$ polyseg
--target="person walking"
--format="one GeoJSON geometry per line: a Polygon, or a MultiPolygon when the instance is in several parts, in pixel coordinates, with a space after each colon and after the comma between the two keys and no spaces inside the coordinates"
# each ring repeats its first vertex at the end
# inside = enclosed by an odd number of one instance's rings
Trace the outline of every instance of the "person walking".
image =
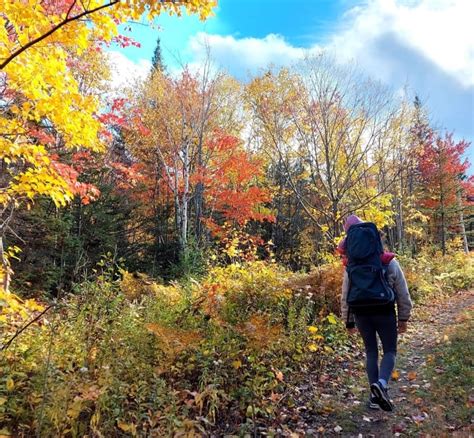
{"type": "Polygon", "coordinates": [[[395,365],[397,349],[397,335],[406,332],[412,308],[412,302],[404,274],[394,254],[384,251],[380,235],[375,224],[364,222],[355,215],[349,215],[344,226],[347,236],[338,246],[338,252],[346,258],[341,298],[341,313],[349,333],[354,334],[358,330],[364,342],[366,358],[366,370],[371,394],[368,403],[369,408],[391,411],[395,408],[389,397],[387,387],[395,365]],[[383,355],[379,366],[377,334],[382,344],[383,355]]]}

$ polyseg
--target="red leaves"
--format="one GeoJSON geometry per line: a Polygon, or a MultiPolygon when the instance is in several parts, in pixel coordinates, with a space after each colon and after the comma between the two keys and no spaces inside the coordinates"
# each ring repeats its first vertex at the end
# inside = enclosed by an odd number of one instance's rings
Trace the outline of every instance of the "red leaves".
{"type": "Polygon", "coordinates": [[[134,164],[130,166],[127,166],[121,163],[111,163],[111,167],[115,170],[115,183],[118,189],[130,189],[145,181],[145,177],[142,172],[140,164],[134,164]]]}
{"type": "Polygon", "coordinates": [[[127,99],[125,98],[116,98],[112,100],[111,111],[112,112],[122,111],[127,101],[127,99]]]}
{"type": "Polygon", "coordinates": [[[239,138],[221,131],[215,131],[211,139],[207,142],[207,146],[210,151],[217,152],[221,152],[227,150],[232,150],[237,147],[240,142],[239,138]]]}
{"type": "Polygon", "coordinates": [[[95,200],[100,196],[100,191],[95,185],[78,181],[79,173],[73,166],[60,162],[58,156],[51,156],[51,163],[56,172],[65,180],[72,193],[80,198],[82,204],[86,205],[95,200]]]}
{"type": "Polygon", "coordinates": [[[141,47],[141,44],[132,38],[123,35],[120,35],[113,37],[112,41],[117,44],[122,48],[130,47],[131,46],[139,48],[141,47]]]}
{"type": "Polygon", "coordinates": [[[114,129],[121,128],[126,128],[130,123],[129,119],[126,115],[128,109],[126,105],[128,101],[124,98],[114,98],[109,104],[109,110],[96,116],[99,122],[103,125],[100,134],[104,142],[112,143],[114,137],[114,129]]]}
{"type": "Polygon", "coordinates": [[[123,126],[124,125],[126,120],[124,116],[117,115],[111,112],[107,112],[109,113],[105,113],[98,116],[98,119],[101,123],[109,125],[123,126]]]}
{"type": "Polygon", "coordinates": [[[429,208],[437,208],[442,202],[446,206],[454,203],[456,199],[456,191],[461,187],[467,192],[473,191],[473,177],[461,183],[460,177],[464,175],[469,166],[469,162],[461,157],[470,144],[464,140],[455,143],[452,134],[446,134],[444,138],[428,139],[425,143],[419,155],[419,160],[418,165],[425,189],[425,196],[421,201],[423,205],[429,208]]]}
{"type": "Polygon", "coordinates": [[[205,185],[208,204],[212,206],[212,210],[218,212],[228,221],[232,221],[242,225],[249,220],[273,220],[273,216],[267,213],[259,213],[258,208],[271,200],[270,191],[258,186],[258,179],[263,176],[263,167],[261,161],[252,157],[249,152],[239,148],[240,141],[237,137],[221,132],[215,132],[214,136],[209,141],[207,146],[214,153],[210,164],[197,173],[195,180],[201,182],[205,185]]]}
{"type": "Polygon", "coordinates": [[[33,137],[34,138],[42,144],[45,145],[55,144],[55,137],[45,129],[39,128],[40,127],[36,127],[34,128],[29,130],[29,136],[33,137]]]}
{"type": "Polygon", "coordinates": [[[82,11],[80,4],[73,0],[41,0],[41,5],[48,15],[58,15],[65,14],[70,10],[69,15],[74,15],[82,11]]]}

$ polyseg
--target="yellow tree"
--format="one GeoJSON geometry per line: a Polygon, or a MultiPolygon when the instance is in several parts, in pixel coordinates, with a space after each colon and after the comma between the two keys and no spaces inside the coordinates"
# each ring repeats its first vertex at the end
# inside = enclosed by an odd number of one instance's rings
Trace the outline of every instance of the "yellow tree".
{"type": "Polygon", "coordinates": [[[199,13],[202,19],[210,14],[215,1],[211,0],[167,1],[143,0],[111,1],[91,0],[85,2],[74,0],[42,0],[38,1],[22,0],[0,0],[0,236],[3,236],[14,209],[20,205],[31,203],[36,196],[49,196],[57,206],[65,205],[72,197],[73,193],[67,177],[56,162],[53,153],[58,146],[72,150],[82,148],[100,152],[104,147],[100,134],[101,125],[95,116],[101,111],[99,98],[92,93],[84,93],[71,67],[71,61],[80,56],[92,45],[110,41],[118,34],[117,28],[118,24],[129,19],[137,19],[145,13],[150,20],[164,11],[180,15],[184,9],[191,13],[199,13]]]}
{"type": "Polygon", "coordinates": [[[385,156],[381,151],[387,147],[389,121],[393,116],[394,111],[391,98],[380,86],[361,76],[352,67],[340,68],[324,55],[306,60],[299,69],[293,72],[282,71],[275,75],[270,73],[253,81],[249,87],[248,97],[263,144],[267,146],[272,156],[286,167],[285,178],[299,203],[308,216],[319,228],[330,242],[341,232],[341,219],[350,212],[361,211],[374,212],[370,205],[375,202],[378,206],[387,205],[386,201],[377,204],[376,199],[384,195],[386,189],[378,184],[377,173],[385,156]]]}
{"type": "Polygon", "coordinates": [[[180,14],[184,6],[189,12],[198,12],[205,19],[215,2],[208,0],[196,0],[183,2],[131,1],[97,1],[79,2],[75,0],[44,0],[40,2],[0,0],[0,91],[1,95],[0,120],[0,157],[3,166],[0,190],[0,205],[19,198],[32,198],[37,195],[50,195],[58,206],[67,202],[71,194],[65,182],[61,180],[51,163],[46,142],[34,135],[38,126],[50,134],[54,132],[68,148],[81,147],[98,151],[103,147],[98,139],[99,122],[93,117],[99,110],[98,99],[93,96],[83,94],[68,64],[74,55],[81,55],[93,42],[110,40],[117,35],[117,24],[127,19],[140,17],[145,11],[151,19],[164,10],[180,14]],[[36,129],[32,135],[32,125],[36,129]]]}

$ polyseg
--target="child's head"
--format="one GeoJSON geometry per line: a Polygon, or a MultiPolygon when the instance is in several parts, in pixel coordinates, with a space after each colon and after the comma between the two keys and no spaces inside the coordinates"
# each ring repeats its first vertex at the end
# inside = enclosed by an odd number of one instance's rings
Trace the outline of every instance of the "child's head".
{"type": "Polygon", "coordinates": [[[347,232],[349,228],[353,225],[358,224],[363,222],[359,217],[354,214],[350,214],[352,215],[348,216],[345,222],[344,226],[344,230],[347,232]]]}

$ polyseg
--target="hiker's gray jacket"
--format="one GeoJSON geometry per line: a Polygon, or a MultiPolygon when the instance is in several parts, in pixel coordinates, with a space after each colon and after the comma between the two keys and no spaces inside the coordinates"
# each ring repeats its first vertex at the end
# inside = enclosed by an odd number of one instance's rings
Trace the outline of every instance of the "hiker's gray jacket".
{"type": "MultiPolygon", "coordinates": [[[[405,277],[401,268],[397,260],[394,259],[390,261],[387,267],[387,279],[389,284],[395,292],[397,307],[398,321],[407,321],[410,317],[412,307],[412,303],[405,277]]],[[[341,300],[341,308],[342,320],[352,326],[354,322],[354,316],[351,311],[348,320],[348,312],[347,295],[349,287],[349,280],[346,270],[344,273],[341,300]]]]}

